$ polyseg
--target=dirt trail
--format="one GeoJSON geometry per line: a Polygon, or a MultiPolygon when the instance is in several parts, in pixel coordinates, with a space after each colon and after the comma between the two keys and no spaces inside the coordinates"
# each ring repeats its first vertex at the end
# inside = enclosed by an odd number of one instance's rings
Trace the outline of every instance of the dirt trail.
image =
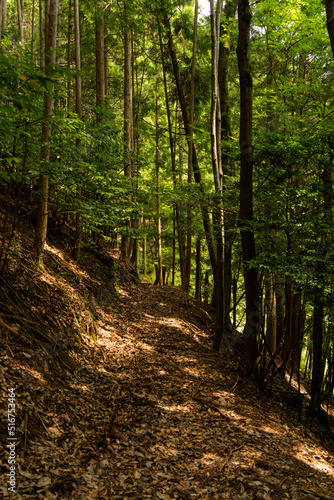
{"type": "MultiPolygon", "coordinates": [[[[82,336],[82,342],[68,351],[58,367],[44,373],[34,369],[32,362],[24,364],[24,356],[17,358],[6,348],[0,355],[0,378],[5,387],[10,383],[16,389],[19,442],[17,446],[18,498],[83,499],[234,499],[334,499],[334,457],[325,434],[313,434],[307,426],[299,422],[297,413],[286,411],[280,404],[260,394],[251,381],[244,379],[236,369],[236,361],[225,349],[217,356],[210,349],[213,321],[205,308],[176,288],[144,284],[120,289],[118,297],[102,306],[92,299],[91,308],[94,313],[97,338],[82,336]]],[[[1,472],[1,488],[5,498],[9,496],[5,480],[6,458],[2,453],[1,472]]]]}

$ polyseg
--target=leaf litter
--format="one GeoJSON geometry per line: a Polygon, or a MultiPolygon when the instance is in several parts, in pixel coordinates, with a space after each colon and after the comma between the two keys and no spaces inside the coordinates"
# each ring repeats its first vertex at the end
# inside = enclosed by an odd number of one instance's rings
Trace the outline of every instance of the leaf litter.
{"type": "Polygon", "coordinates": [[[16,394],[16,432],[18,439],[16,450],[17,498],[56,499],[230,499],[334,499],[334,462],[332,434],[311,423],[274,399],[260,393],[253,382],[247,379],[237,367],[237,361],[224,346],[218,355],[210,349],[215,321],[209,307],[194,300],[176,287],[136,283],[131,274],[119,261],[115,251],[101,258],[87,254],[80,265],[74,263],[63,248],[49,244],[44,270],[36,270],[28,256],[10,269],[1,286],[1,317],[10,330],[1,325],[0,379],[1,383],[1,477],[0,488],[4,498],[11,498],[5,481],[8,470],[6,443],[6,387],[14,387],[16,394]]]}

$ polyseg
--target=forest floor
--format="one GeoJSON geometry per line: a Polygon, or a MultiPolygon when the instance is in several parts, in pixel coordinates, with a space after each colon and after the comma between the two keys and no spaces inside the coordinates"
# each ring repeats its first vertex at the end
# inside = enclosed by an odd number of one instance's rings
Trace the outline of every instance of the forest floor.
{"type": "Polygon", "coordinates": [[[79,265],[72,261],[60,237],[50,238],[47,245],[44,269],[36,268],[30,257],[31,242],[27,234],[15,240],[20,258],[12,260],[0,284],[0,382],[1,386],[0,461],[0,488],[4,498],[63,499],[162,499],[266,499],[334,499],[334,434],[286,405],[284,380],[279,384],[275,397],[260,393],[255,384],[244,376],[237,361],[225,346],[218,355],[210,349],[214,320],[209,308],[172,286],[160,287],[145,283],[139,284],[119,261],[115,251],[99,251],[94,258],[86,251],[79,265]],[[8,492],[7,387],[15,390],[15,484],[16,494],[8,492]]]}

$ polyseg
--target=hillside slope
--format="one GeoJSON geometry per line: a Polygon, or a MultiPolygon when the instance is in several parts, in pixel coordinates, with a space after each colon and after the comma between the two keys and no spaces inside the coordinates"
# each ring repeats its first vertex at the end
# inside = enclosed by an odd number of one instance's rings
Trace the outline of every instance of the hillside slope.
{"type": "Polygon", "coordinates": [[[207,309],[175,287],[162,287],[137,283],[133,275],[118,261],[117,254],[105,248],[94,255],[86,252],[79,266],[72,261],[61,239],[56,237],[48,242],[44,270],[36,268],[30,258],[29,247],[31,243],[27,235],[17,239],[21,259],[12,261],[0,283],[1,303],[1,329],[0,378],[1,384],[1,480],[0,485],[4,498],[95,499],[262,499],[334,499],[334,451],[332,434],[293,411],[286,409],[279,397],[275,400],[260,393],[252,381],[245,379],[227,348],[215,355],[210,349],[214,321],[207,309]],[[16,430],[15,483],[17,495],[8,491],[7,388],[15,389],[16,430]]]}

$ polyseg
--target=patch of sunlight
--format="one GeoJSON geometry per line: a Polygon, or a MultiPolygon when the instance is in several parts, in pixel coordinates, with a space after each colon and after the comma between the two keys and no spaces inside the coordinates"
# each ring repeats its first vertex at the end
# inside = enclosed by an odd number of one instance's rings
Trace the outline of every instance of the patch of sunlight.
{"type": "Polygon", "coordinates": [[[325,459],[320,457],[319,455],[315,454],[315,450],[305,450],[302,446],[294,455],[298,460],[304,463],[309,467],[311,467],[322,473],[327,474],[334,477],[334,470],[333,466],[328,463],[325,459]]]}
{"type": "Polygon", "coordinates": [[[193,368],[184,367],[183,370],[190,375],[197,377],[200,377],[201,375],[201,371],[193,367],[193,368]]]}
{"type": "Polygon", "coordinates": [[[215,397],[219,398],[221,397],[226,398],[230,398],[230,399],[234,397],[234,393],[224,391],[220,390],[219,391],[215,391],[211,394],[215,397]]]}
{"type": "Polygon", "coordinates": [[[201,463],[207,465],[211,465],[214,463],[223,461],[221,460],[223,459],[219,456],[213,453],[205,453],[201,459],[200,460],[201,463]]]}
{"type": "Polygon", "coordinates": [[[40,276],[40,280],[45,282],[49,284],[50,285],[54,286],[55,282],[55,280],[48,272],[44,270],[42,275],[40,276]]]}
{"type": "Polygon", "coordinates": [[[144,313],[143,316],[151,320],[155,320],[154,316],[150,315],[146,313],[144,313]]]}
{"type": "Polygon", "coordinates": [[[53,247],[46,243],[45,244],[45,250],[49,251],[49,252],[54,254],[58,256],[62,259],[64,259],[64,256],[62,252],[53,247]]]}
{"type": "Polygon", "coordinates": [[[72,270],[72,272],[76,274],[84,277],[88,277],[88,274],[77,266],[77,265],[70,260],[68,260],[61,250],[60,251],[46,243],[45,245],[45,249],[49,252],[55,255],[65,262],[66,266],[72,270]]]}
{"type": "Polygon", "coordinates": [[[150,351],[155,350],[155,348],[145,343],[141,342],[137,342],[136,346],[142,348],[142,349],[150,351]]]}
{"type": "Polygon", "coordinates": [[[261,425],[263,426],[258,426],[258,429],[266,433],[266,434],[277,435],[281,435],[281,432],[265,425],[261,425]]]}
{"type": "Polygon", "coordinates": [[[179,412],[188,413],[192,412],[192,410],[189,406],[185,405],[167,405],[159,403],[158,402],[157,407],[168,412],[179,412]]]}
{"type": "Polygon", "coordinates": [[[124,289],[123,291],[123,289],[119,289],[119,294],[120,296],[129,297],[128,291],[127,293],[124,289]]]}

